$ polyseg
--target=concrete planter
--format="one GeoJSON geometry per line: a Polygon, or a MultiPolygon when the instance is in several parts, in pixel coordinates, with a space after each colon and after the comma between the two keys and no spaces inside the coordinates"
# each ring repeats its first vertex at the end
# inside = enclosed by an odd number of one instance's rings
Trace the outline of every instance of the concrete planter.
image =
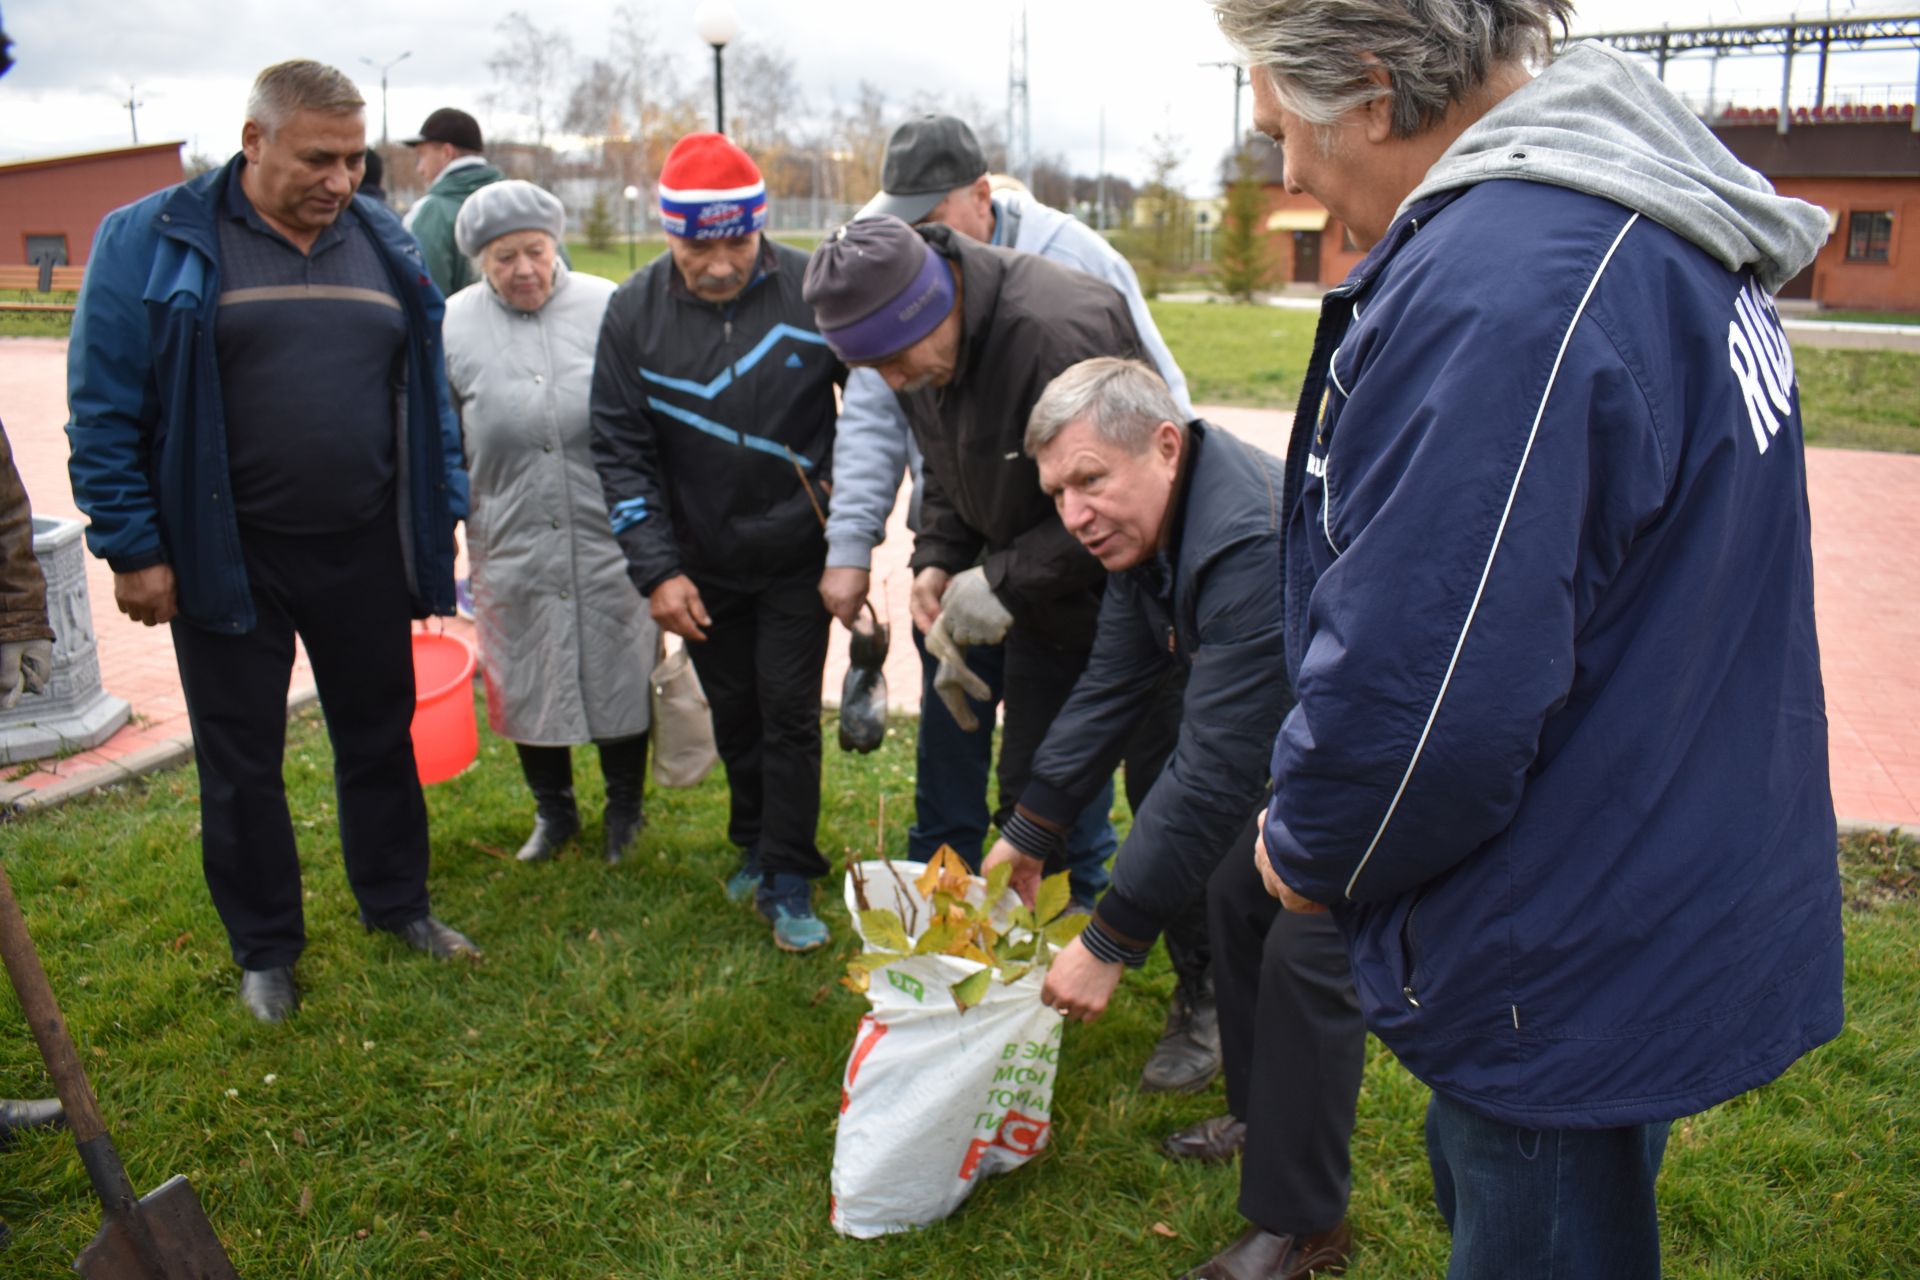
{"type": "Polygon", "coordinates": [[[50,622],[55,633],[52,677],[45,694],[23,696],[15,708],[0,713],[0,764],[10,764],[89,749],[102,743],[130,719],[128,701],[107,694],[102,687],[85,570],[82,521],[33,517],[33,550],[47,579],[50,622]]]}

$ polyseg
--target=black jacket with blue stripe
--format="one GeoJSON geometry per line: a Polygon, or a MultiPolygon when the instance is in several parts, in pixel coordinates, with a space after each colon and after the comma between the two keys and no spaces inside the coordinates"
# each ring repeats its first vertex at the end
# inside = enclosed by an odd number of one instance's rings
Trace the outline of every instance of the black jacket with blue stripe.
{"type": "Polygon", "coordinates": [[[701,582],[750,591],[778,579],[819,574],[826,548],[820,515],[827,503],[836,415],[835,389],[847,372],[825,344],[800,290],[808,255],[763,237],[754,279],[738,297],[722,305],[701,300],[688,289],[667,254],[622,283],[608,306],[597,349],[591,399],[593,453],[616,535],[641,593],[682,572],[701,582]]]}

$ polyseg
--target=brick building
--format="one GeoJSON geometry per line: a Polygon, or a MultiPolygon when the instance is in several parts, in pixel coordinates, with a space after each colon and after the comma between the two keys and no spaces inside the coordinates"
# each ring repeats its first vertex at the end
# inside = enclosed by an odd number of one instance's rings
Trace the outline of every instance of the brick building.
{"type": "Polygon", "coordinates": [[[1886,108],[1828,107],[1818,112],[1797,109],[1788,132],[1779,132],[1777,110],[1730,109],[1711,122],[1714,132],[1737,157],[1769,178],[1779,192],[1819,205],[1828,213],[1833,233],[1812,266],[1782,288],[1781,297],[1813,300],[1828,309],[1920,311],[1920,133],[1913,128],[1913,105],[1886,108]]]}
{"type": "Polygon", "coordinates": [[[100,221],[112,210],[182,180],[181,142],[167,142],[120,149],[0,164],[0,265],[36,264],[43,255],[51,255],[55,265],[84,266],[100,221]]]}
{"type": "Polygon", "coordinates": [[[1287,286],[1312,286],[1327,288],[1337,285],[1364,256],[1344,226],[1310,195],[1289,193],[1284,189],[1282,149],[1255,143],[1255,180],[1261,184],[1263,201],[1263,225],[1268,236],[1269,289],[1279,290],[1287,286]]]}

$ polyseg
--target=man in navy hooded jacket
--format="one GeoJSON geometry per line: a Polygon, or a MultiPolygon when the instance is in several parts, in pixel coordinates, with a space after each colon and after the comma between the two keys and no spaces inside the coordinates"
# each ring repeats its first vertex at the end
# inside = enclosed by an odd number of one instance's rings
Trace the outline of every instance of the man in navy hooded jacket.
{"type": "Polygon", "coordinates": [[[201,782],[203,870],[242,973],[242,1002],[261,1021],[281,1021],[297,1004],[292,968],[305,943],[298,859],[281,770],[295,636],[306,645],[334,749],[342,855],[363,922],[439,958],[478,953],[470,941],[429,914],[428,825],[409,734],[415,694],[408,635],[413,618],[453,612],[453,521],[466,511],[466,481],[439,348],[442,298],[427,276],[418,247],[386,207],[355,196],[365,152],[363,104],[351,81],[330,66],[298,60],[267,68],[254,83],[239,155],[222,168],[112,212],[98,231],[76,313],[69,354],[70,468],[76,503],[89,516],[88,546],[113,567],[116,605],[136,623],[171,626],[201,782]]]}
{"type": "Polygon", "coordinates": [[[1317,196],[1370,254],[1326,299],[1288,459],[1284,603],[1296,706],[1279,729],[1261,852],[1271,889],[1292,909],[1331,909],[1347,940],[1368,1025],[1434,1093],[1427,1128],[1437,1199],[1455,1234],[1452,1275],[1657,1276],[1655,1182],[1669,1123],[1765,1083],[1841,1029],[1842,942],[1800,414],[1791,357],[1769,295],[1811,262],[1827,231],[1819,209],[1777,196],[1650,75],[1608,48],[1579,45],[1532,77],[1571,10],[1565,0],[1213,0],[1223,31],[1252,64],[1256,124],[1283,146],[1287,186],[1317,196]]]}

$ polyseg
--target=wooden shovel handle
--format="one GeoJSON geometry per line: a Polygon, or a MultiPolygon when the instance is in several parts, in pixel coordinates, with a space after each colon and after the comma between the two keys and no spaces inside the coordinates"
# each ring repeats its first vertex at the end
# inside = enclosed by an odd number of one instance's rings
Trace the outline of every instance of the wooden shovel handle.
{"type": "Polygon", "coordinates": [[[4,864],[0,859],[0,953],[66,1113],[67,1122],[77,1143],[85,1143],[104,1134],[104,1125],[74,1043],[65,1024],[15,898],[4,864]]]}

